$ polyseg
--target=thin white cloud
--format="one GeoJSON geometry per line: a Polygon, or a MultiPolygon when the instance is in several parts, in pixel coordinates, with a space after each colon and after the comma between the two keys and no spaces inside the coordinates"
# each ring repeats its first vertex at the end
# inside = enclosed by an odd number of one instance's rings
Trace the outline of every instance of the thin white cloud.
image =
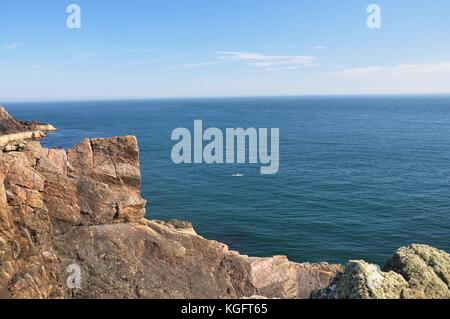
{"type": "Polygon", "coordinates": [[[31,69],[36,70],[36,69],[40,69],[41,67],[41,65],[35,65],[31,66],[31,69]]]}
{"type": "Polygon", "coordinates": [[[86,54],[82,54],[78,55],[71,59],[65,62],[65,64],[72,64],[84,61],[88,59],[88,58],[93,56],[95,54],[93,53],[84,53],[86,54]]]}
{"type": "Polygon", "coordinates": [[[371,76],[382,74],[386,69],[387,68],[373,66],[371,67],[353,68],[345,69],[334,73],[337,75],[341,77],[348,78],[357,78],[371,76]]]}
{"type": "Polygon", "coordinates": [[[349,68],[333,73],[336,75],[343,78],[350,79],[379,78],[393,79],[400,78],[404,78],[416,76],[435,75],[450,75],[450,62],[440,62],[442,63],[426,64],[401,64],[394,66],[385,67],[375,66],[356,68],[349,68]]]}
{"type": "Polygon", "coordinates": [[[319,46],[314,46],[313,49],[316,50],[325,50],[329,48],[325,46],[323,46],[317,45],[319,46]]]}
{"type": "Polygon", "coordinates": [[[286,71],[298,69],[303,68],[303,66],[299,66],[293,65],[294,66],[277,67],[275,67],[267,68],[266,71],[271,72],[282,71],[286,71]]]}
{"type": "Polygon", "coordinates": [[[218,58],[224,61],[236,62],[240,62],[255,67],[275,70],[290,69],[305,67],[317,66],[318,58],[313,56],[291,55],[269,55],[258,53],[251,52],[231,51],[217,51],[218,58]]]}
{"type": "Polygon", "coordinates": [[[209,62],[197,63],[187,64],[181,65],[181,67],[186,68],[195,68],[209,66],[214,65],[218,65],[226,63],[229,63],[229,61],[217,61],[213,62],[209,62]]]}
{"type": "Polygon", "coordinates": [[[124,64],[131,66],[138,65],[142,65],[161,64],[167,62],[169,62],[181,59],[188,57],[190,57],[190,55],[182,54],[177,54],[179,55],[175,55],[157,58],[151,59],[140,60],[128,62],[124,64]]]}
{"type": "Polygon", "coordinates": [[[399,65],[390,70],[389,72],[391,76],[403,75],[414,74],[426,74],[443,73],[450,74],[450,62],[441,62],[443,63],[427,64],[405,64],[399,65]]]}
{"type": "Polygon", "coordinates": [[[23,43],[17,42],[12,42],[14,43],[9,43],[5,45],[5,48],[9,50],[12,50],[17,48],[23,45],[21,44],[23,43]]]}

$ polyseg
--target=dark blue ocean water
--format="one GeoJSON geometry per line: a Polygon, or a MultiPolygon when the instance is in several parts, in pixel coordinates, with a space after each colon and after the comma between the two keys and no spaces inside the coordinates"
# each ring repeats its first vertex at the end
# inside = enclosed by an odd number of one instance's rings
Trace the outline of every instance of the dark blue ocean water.
{"type": "Polygon", "coordinates": [[[344,262],[350,259],[362,258],[382,264],[397,247],[413,243],[427,243],[450,252],[450,96],[412,96],[407,97],[333,97],[211,99],[46,103],[15,103],[6,105],[13,115],[23,120],[37,120],[54,124],[60,129],[44,141],[44,145],[68,148],[85,138],[133,134],[139,137],[143,178],[143,196],[149,200],[148,217],[154,219],[181,219],[191,221],[202,236],[229,244],[231,248],[250,255],[267,256],[282,254],[295,261],[317,261],[344,262]],[[173,143],[170,139],[172,130],[178,127],[192,128],[194,119],[202,119],[205,127],[255,127],[280,128],[280,173],[273,176],[259,175],[259,165],[236,166],[174,165],[170,156],[173,143]],[[238,170],[246,177],[236,178],[230,176],[238,170]]]}

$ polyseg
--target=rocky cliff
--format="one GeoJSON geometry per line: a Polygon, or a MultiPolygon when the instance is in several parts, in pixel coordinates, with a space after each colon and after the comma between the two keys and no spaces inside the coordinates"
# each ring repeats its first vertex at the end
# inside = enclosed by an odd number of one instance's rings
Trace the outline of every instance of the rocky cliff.
{"type": "MultiPolygon", "coordinates": [[[[423,245],[399,250],[387,264],[383,273],[378,267],[361,262],[352,262],[345,268],[339,265],[290,263],[286,257],[252,258],[230,250],[226,245],[200,237],[189,222],[173,221],[164,222],[145,219],[146,202],[140,195],[141,180],[138,143],[134,136],[103,139],[88,139],[69,150],[42,148],[38,141],[25,141],[21,149],[0,153],[0,298],[243,298],[255,296],[270,298],[426,298],[449,298],[449,254],[423,245]]],[[[14,127],[14,123],[7,117],[5,127],[14,127]]]]}
{"type": "Polygon", "coordinates": [[[4,107],[0,106],[0,151],[10,151],[23,149],[25,140],[38,139],[45,137],[47,132],[57,130],[52,125],[35,122],[21,122],[16,120],[8,113],[4,107]]]}

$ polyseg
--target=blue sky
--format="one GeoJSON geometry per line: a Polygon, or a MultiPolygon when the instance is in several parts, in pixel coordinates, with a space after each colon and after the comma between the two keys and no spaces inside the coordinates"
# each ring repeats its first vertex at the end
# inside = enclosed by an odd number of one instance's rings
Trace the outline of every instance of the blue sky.
{"type": "Polygon", "coordinates": [[[362,0],[279,0],[166,0],[162,1],[142,0],[88,0],[56,1],[2,0],[0,6],[0,101],[138,98],[226,96],[353,94],[434,93],[450,93],[450,1],[362,0]],[[382,10],[382,29],[369,29],[366,24],[367,15],[366,8],[372,3],[378,3],[382,10]],[[74,2],[81,7],[81,30],[68,29],[66,7],[74,2]]]}

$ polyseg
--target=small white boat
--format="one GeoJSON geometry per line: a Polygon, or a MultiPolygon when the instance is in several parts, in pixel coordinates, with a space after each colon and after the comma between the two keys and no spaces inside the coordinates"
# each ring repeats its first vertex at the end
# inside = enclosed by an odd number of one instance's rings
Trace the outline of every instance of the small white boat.
{"type": "Polygon", "coordinates": [[[235,173],[231,176],[236,177],[243,177],[244,175],[245,174],[241,174],[238,172],[236,173],[235,173]]]}

